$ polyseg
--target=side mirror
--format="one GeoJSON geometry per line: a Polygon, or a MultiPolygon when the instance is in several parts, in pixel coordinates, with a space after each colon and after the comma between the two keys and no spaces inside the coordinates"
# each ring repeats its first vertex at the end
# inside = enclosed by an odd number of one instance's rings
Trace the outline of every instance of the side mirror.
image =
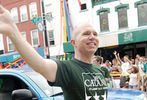
{"type": "Polygon", "coordinates": [[[12,100],[32,100],[33,95],[31,91],[27,89],[17,89],[19,90],[14,90],[12,93],[12,100]]]}

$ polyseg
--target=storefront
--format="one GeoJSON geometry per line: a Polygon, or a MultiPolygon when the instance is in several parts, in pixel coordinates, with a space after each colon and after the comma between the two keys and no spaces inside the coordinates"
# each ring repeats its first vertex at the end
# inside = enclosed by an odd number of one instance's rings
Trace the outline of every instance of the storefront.
{"type": "Polygon", "coordinates": [[[136,54],[140,54],[142,56],[147,56],[147,29],[145,29],[141,28],[143,29],[138,29],[123,33],[119,34],[118,33],[118,38],[119,42],[118,40],[119,45],[124,45],[123,51],[127,53],[127,54],[131,56],[135,56],[136,54]]]}
{"type": "Polygon", "coordinates": [[[114,58],[113,52],[115,51],[119,52],[121,57],[125,56],[123,55],[128,55],[132,58],[134,58],[136,54],[140,54],[142,56],[147,56],[147,29],[145,28],[139,28],[135,30],[129,30],[131,31],[124,32],[117,34],[117,38],[115,33],[115,35],[104,35],[104,36],[99,38],[100,40],[100,48],[97,50],[96,55],[100,55],[104,57],[104,59],[110,59],[114,58]]]}

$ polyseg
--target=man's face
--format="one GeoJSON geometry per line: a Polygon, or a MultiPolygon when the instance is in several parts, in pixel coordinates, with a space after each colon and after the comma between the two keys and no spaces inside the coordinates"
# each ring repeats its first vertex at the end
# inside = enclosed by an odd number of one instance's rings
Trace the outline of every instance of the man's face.
{"type": "Polygon", "coordinates": [[[88,53],[95,53],[98,47],[99,42],[98,38],[97,34],[98,35],[97,33],[91,25],[85,24],[87,25],[84,25],[80,27],[79,28],[79,33],[76,34],[75,45],[75,49],[80,51],[81,52],[86,53],[90,52],[88,53]]]}

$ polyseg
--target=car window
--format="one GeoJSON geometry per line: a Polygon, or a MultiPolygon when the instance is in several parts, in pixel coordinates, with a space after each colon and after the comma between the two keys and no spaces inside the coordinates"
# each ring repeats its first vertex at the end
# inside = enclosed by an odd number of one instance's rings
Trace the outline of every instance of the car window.
{"type": "MultiPolygon", "coordinates": [[[[0,78],[1,82],[0,83],[0,100],[12,100],[12,96],[11,95],[14,90],[23,89],[29,89],[29,87],[21,80],[16,77],[9,75],[1,75],[0,78]]],[[[33,93],[32,91],[33,97],[33,98],[37,98],[36,97],[33,93]]]]}
{"type": "Polygon", "coordinates": [[[25,74],[29,77],[42,89],[45,94],[49,97],[53,95],[55,95],[61,93],[62,91],[60,87],[52,87],[48,85],[50,84],[48,84],[46,79],[40,74],[36,72],[32,71],[34,72],[25,72],[25,74]]]}

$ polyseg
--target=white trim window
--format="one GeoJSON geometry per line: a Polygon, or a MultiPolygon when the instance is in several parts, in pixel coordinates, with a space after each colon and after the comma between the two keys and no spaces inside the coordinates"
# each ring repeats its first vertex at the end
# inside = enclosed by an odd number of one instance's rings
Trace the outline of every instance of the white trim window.
{"type": "Polygon", "coordinates": [[[14,51],[14,46],[11,40],[7,37],[7,42],[8,52],[14,51]]]}
{"type": "Polygon", "coordinates": [[[21,32],[22,35],[25,40],[27,40],[26,33],[27,32],[21,32]]]}
{"type": "Polygon", "coordinates": [[[20,15],[21,21],[27,21],[28,20],[27,7],[28,6],[24,5],[20,7],[20,15]]]}
{"type": "Polygon", "coordinates": [[[142,26],[147,25],[147,10],[146,12],[147,8],[147,3],[145,2],[146,3],[139,4],[137,10],[138,8],[138,20],[139,26],[142,26]]]}
{"type": "Polygon", "coordinates": [[[30,19],[36,18],[38,16],[37,13],[37,6],[36,2],[33,2],[29,4],[29,9],[30,15],[30,19]]]}
{"type": "Polygon", "coordinates": [[[34,30],[32,30],[31,33],[32,46],[35,47],[39,45],[39,39],[38,30],[36,29],[34,30]]]}
{"type": "Polygon", "coordinates": [[[15,23],[16,23],[20,22],[18,20],[18,12],[17,8],[12,8],[11,11],[10,11],[12,16],[15,23]]]}
{"type": "Polygon", "coordinates": [[[49,42],[50,46],[51,46],[55,45],[54,35],[54,31],[53,30],[49,30],[48,32],[49,38],[49,42]]]}

